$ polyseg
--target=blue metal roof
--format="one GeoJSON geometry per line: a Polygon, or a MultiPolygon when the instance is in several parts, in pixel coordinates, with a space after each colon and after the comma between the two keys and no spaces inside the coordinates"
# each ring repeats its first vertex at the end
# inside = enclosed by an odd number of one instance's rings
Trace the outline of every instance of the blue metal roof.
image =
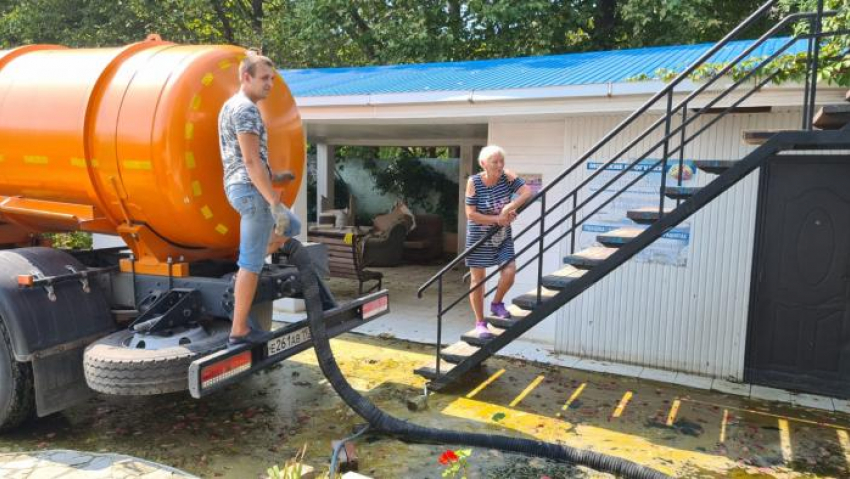
{"type": "MultiPolygon", "coordinates": [[[[408,93],[443,91],[495,90],[597,84],[620,82],[643,74],[652,76],[658,69],[682,70],[711,48],[712,44],[699,44],[528,57],[472,61],[363,67],[280,70],[295,97],[408,93]]],[[[752,44],[752,39],[729,43],[709,61],[720,62],[731,60],[752,44]]],[[[768,56],[780,48],[789,38],[769,39],[750,55],[756,57],[768,56]]],[[[805,51],[805,42],[798,42],[787,50],[790,54],[805,51]]]]}

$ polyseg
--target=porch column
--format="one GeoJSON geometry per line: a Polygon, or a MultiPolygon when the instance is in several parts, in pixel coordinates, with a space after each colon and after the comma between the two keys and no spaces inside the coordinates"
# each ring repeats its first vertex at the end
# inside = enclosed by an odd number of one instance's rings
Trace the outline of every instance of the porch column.
{"type": "Polygon", "coordinates": [[[334,179],[335,157],[335,146],[322,143],[318,143],[317,146],[317,213],[317,224],[319,215],[326,209],[332,209],[334,200],[334,179]],[[327,204],[327,208],[323,207],[323,204],[327,204]]]}
{"type": "Polygon", "coordinates": [[[472,174],[474,161],[474,147],[470,144],[464,144],[460,146],[460,151],[458,180],[459,196],[457,233],[457,247],[458,254],[464,251],[466,242],[466,231],[465,196],[466,186],[468,177],[472,174]]]}

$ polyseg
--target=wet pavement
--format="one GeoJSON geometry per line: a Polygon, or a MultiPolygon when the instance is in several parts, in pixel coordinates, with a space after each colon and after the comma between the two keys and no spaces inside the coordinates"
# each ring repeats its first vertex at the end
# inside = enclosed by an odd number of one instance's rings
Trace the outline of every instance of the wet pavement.
{"type": "Polygon", "coordinates": [[[65,450],[50,450],[34,452],[0,454],[0,477],[11,479],[125,479],[133,478],[152,479],[197,479],[197,477],[169,467],[136,458],[113,454],[96,454],[65,450]]]}
{"type": "MultiPolygon", "coordinates": [[[[398,340],[348,334],[331,341],[341,367],[354,387],[390,414],[427,426],[546,440],[624,457],[679,477],[850,477],[850,416],[760,401],[661,383],[498,358],[492,359],[453,390],[430,395],[427,410],[409,411],[407,403],[422,393],[424,381],[411,371],[432,356],[434,347],[398,340]]],[[[342,403],[321,374],[311,350],[201,401],[184,394],[126,398],[99,395],[81,406],[33,422],[0,437],[0,453],[61,449],[125,454],[173,466],[202,477],[248,478],[263,477],[268,467],[282,464],[307,444],[306,462],[321,472],[328,469],[331,440],[347,437],[362,421],[342,403]]],[[[439,478],[443,470],[437,459],[447,448],[460,449],[457,445],[439,446],[408,444],[369,433],[356,441],[361,474],[382,478],[439,478]]],[[[610,477],[595,472],[487,450],[472,449],[469,477],[610,477]]]]}

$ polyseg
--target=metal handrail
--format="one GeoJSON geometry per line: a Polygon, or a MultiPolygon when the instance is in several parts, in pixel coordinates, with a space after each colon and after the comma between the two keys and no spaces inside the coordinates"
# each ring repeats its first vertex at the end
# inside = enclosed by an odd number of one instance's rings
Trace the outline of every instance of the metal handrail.
{"type": "MultiPolygon", "coordinates": [[[[594,154],[631,124],[664,96],[672,93],[677,85],[688,78],[692,73],[755,21],[761,15],[779,0],[770,0],[746,19],[680,74],[594,145],[586,153],[518,209],[517,213],[521,213],[538,199],[543,196],[584,163],[594,154]]],[[[782,28],[793,22],[818,16],[816,12],[799,12],[785,17],[756,40],[740,54],[728,63],[710,79],[677,104],[668,115],[672,115],[722,77],[782,28]]],[[[417,291],[417,295],[421,298],[424,291],[436,281],[437,277],[445,274],[490,238],[500,228],[492,228],[485,236],[468,248],[423,284],[417,291]]],[[[616,156],[610,163],[612,163],[640,142],[647,135],[664,122],[666,116],[661,118],[639,135],[616,156]]],[[[547,215],[561,205],[568,196],[566,196],[551,206],[542,216],[547,215]]],[[[536,219],[514,238],[517,239],[533,227],[540,219],[536,219]]],[[[835,16],[837,11],[824,11],[822,16],[835,16]]],[[[794,37],[795,42],[805,38],[802,36],[794,37]]]]}

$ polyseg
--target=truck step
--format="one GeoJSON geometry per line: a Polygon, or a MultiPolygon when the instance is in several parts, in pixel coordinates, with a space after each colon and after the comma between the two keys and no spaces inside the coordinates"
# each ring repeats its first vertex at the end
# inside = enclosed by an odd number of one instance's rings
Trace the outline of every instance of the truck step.
{"type": "Polygon", "coordinates": [[[565,267],[553,273],[542,278],[542,283],[545,288],[556,290],[564,289],[567,285],[580,278],[588,271],[571,265],[566,265],[565,267]]]}
{"type": "Polygon", "coordinates": [[[452,363],[459,363],[476,353],[480,348],[463,341],[459,341],[441,350],[442,358],[446,361],[452,363]]]}
{"type": "MultiPolygon", "coordinates": [[[[627,211],[627,217],[638,224],[651,224],[659,220],[659,208],[655,206],[651,206],[627,211]]],[[[665,208],[664,211],[665,215],[672,212],[674,208],[665,208]]]]}
{"type": "Polygon", "coordinates": [[[818,128],[828,130],[837,130],[850,123],[850,104],[843,104],[839,105],[825,105],[816,114],[813,121],[813,125],[818,128]]]}
{"type": "Polygon", "coordinates": [[[607,247],[612,248],[618,248],[624,245],[636,237],[645,230],[642,228],[626,227],[613,230],[603,234],[597,235],[597,241],[607,247]]]}
{"type": "MultiPolygon", "coordinates": [[[[537,304],[537,293],[535,288],[529,292],[523,294],[513,298],[512,303],[523,310],[533,310],[537,304]]],[[[559,292],[543,287],[541,294],[541,301],[545,302],[555,296],[559,292]]]]}
{"type": "Polygon", "coordinates": [[[604,261],[618,249],[615,248],[603,247],[591,247],[570,255],[565,256],[563,260],[564,264],[569,264],[581,269],[590,269],[598,265],[604,261]]]}
{"type": "MultiPolygon", "coordinates": [[[[493,338],[485,339],[479,338],[474,328],[466,333],[462,334],[461,339],[471,345],[476,346],[483,346],[487,344],[493,338]]],[[[488,328],[495,338],[501,334],[506,330],[502,329],[491,326],[488,328]]]]}
{"type": "Polygon", "coordinates": [[[686,200],[693,196],[695,193],[701,189],[700,187],[672,186],[666,186],[665,189],[665,196],[671,199],[678,200],[686,200]]]}
{"type": "Polygon", "coordinates": [[[440,374],[438,375],[436,371],[436,360],[432,358],[429,362],[415,369],[414,373],[430,380],[437,379],[451,371],[456,365],[443,360],[440,364],[440,374]]]}
{"type": "Polygon", "coordinates": [[[707,160],[695,160],[694,162],[697,168],[705,172],[718,175],[723,173],[736,164],[740,160],[724,160],[711,159],[707,160]]]}
{"type": "Polygon", "coordinates": [[[486,315],[485,320],[491,325],[503,329],[508,329],[522,320],[529,314],[529,312],[518,307],[515,305],[512,304],[505,306],[511,315],[511,318],[505,319],[494,316],[486,315]]]}

